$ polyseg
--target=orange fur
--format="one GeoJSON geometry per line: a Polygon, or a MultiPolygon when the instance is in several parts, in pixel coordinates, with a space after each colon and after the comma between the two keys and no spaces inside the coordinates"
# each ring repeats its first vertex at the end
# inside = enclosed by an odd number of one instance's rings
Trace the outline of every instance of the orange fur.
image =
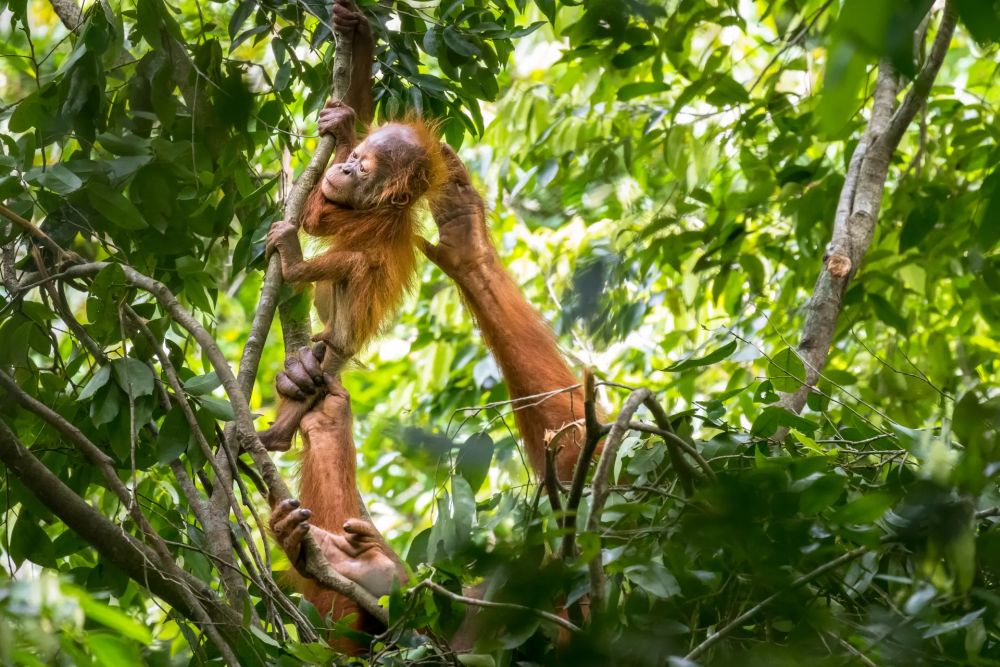
{"type": "MultiPolygon", "coordinates": [[[[330,273],[343,277],[351,306],[352,339],[350,353],[358,353],[368,341],[377,335],[412,284],[416,269],[416,250],[417,228],[415,205],[421,197],[433,198],[447,179],[447,168],[432,126],[417,119],[410,119],[405,123],[417,136],[426,156],[426,161],[398,160],[391,154],[385,157],[393,167],[373,209],[354,210],[341,207],[326,200],[318,186],[311,192],[303,214],[303,227],[309,234],[322,237],[329,242],[328,256],[334,263],[338,253],[359,253],[345,266],[329,266],[330,273]],[[390,203],[395,194],[410,194],[410,205],[397,206],[390,203]]],[[[333,314],[331,308],[333,285],[330,280],[317,283],[315,299],[320,316],[327,325],[328,336],[333,314]]],[[[321,256],[312,262],[322,262],[321,256]]]]}
{"type": "MultiPolygon", "coordinates": [[[[477,280],[467,281],[462,286],[463,297],[479,325],[486,344],[492,351],[506,382],[511,399],[522,399],[513,406],[515,420],[524,442],[530,464],[538,477],[544,476],[545,464],[546,433],[556,432],[569,423],[584,419],[584,396],[582,388],[556,393],[547,397],[525,398],[572,387],[580,382],[567,365],[559,349],[555,336],[536,310],[531,306],[498,260],[482,267],[483,273],[477,280]]],[[[557,479],[570,480],[582,446],[583,432],[581,428],[571,430],[559,439],[561,446],[555,459],[557,479]]]]}
{"type": "MultiPolygon", "coordinates": [[[[348,519],[360,517],[360,503],[356,490],[356,452],[352,434],[352,424],[348,407],[342,419],[333,424],[328,421],[317,421],[314,428],[305,428],[303,434],[304,446],[300,487],[301,505],[312,510],[311,525],[332,533],[344,535],[343,525],[348,519]]],[[[356,613],[357,617],[352,624],[353,629],[373,634],[382,631],[378,621],[358,606],[356,602],[342,596],[310,579],[299,578],[297,586],[305,598],[313,604],[324,618],[329,614],[336,620],[356,613]]],[[[349,640],[339,639],[330,643],[335,647],[347,653],[355,654],[362,648],[349,640]]]]}

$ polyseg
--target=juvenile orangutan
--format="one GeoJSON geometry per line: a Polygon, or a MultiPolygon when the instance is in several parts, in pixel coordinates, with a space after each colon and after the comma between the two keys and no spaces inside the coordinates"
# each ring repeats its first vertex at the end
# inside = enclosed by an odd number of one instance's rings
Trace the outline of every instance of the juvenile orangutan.
{"type": "MultiPolygon", "coordinates": [[[[425,242],[424,252],[458,283],[504,373],[513,399],[542,395],[519,403],[515,414],[536,475],[544,474],[545,430],[553,431],[579,418],[584,407],[582,390],[561,391],[578,383],[560,353],[555,338],[503,269],[486,229],[482,200],[472,187],[466,170],[453,151],[444,147],[451,177],[432,209],[441,234],[437,246],[425,242]]],[[[398,558],[371,524],[357,518],[360,514],[355,487],[355,454],[350,423],[350,410],[346,392],[336,386],[303,420],[301,427],[305,443],[301,499],[283,502],[272,512],[271,525],[279,543],[293,564],[300,564],[302,538],[311,531],[334,569],[378,596],[388,592],[394,579],[405,580],[406,572],[398,558]]],[[[301,587],[305,596],[324,614],[332,610],[335,619],[358,610],[356,605],[306,579],[301,587]]],[[[308,375],[298,371],[299,363],[290,358],[279,389],[290,402],[319,391],[308,375]]],[[[568,480],[579,453],[579,443],[571,438],[555,460],[559,478],[568,480]]],[[[471,647],[476,629],[470,618],[451,642],[456,651],[471,647]]],[[[372,621],[361,614],[359,627],[369,628],[372,621]]],[[[482,591],[472,589],[465,593],[478,598],[482,591]]]]}
{"type": "MultiPolygon", "coordinates": [[[[302,228],[310,235],[323,238],[330,246],[323,254],[305,261],[295,225],[277,221],[268,233],[267,251],[279,253],[284,280],[292,283],[315,282],[315,306],[325,326],[313,339],[325,345],[315,349],[315,360],[323,359],[323,370],[334,375],[383,328],[413,281],[416,265],[416,230],[415,205],[425,197],[431,200],[448,177],[441,147],[428,125],[417,118],[381,126],[359,144],[355,132],[355,112],[339,101],[331,101],[320,114],[319,130],[337,137],[338,149],[334,161],[309,196],[303,215],[302,228]]],[[[276,422],[259,436],[269,450],[288,450],[296,428],[311,403],[280,401],[276,422]]],[[[300,351],[301,368],[295,365],[287,371],[320,381],[309,352],[300,351]]],[[[280,376],[283,392],[300,400],[305,397],[280,376]]]]}

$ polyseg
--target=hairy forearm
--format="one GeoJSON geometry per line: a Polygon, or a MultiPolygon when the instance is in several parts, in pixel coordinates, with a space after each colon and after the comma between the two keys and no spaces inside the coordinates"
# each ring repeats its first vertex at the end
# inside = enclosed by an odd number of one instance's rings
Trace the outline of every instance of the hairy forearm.
{"type": "Polygon", "coordinates": [[[457,279],[462,293],[480,326],[484,337],[505,377],[512,397],[516,398],[563,389],[578,382],[565,362],[554,335],[540,315],[527,301],[496,255],[457,279]]]}

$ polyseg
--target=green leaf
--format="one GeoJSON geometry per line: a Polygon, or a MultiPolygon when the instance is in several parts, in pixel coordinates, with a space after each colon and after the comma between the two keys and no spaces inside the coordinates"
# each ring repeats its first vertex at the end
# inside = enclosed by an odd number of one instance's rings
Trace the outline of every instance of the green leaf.
{"type": "Polygon", "coordinates": [[[161,424],[157,438],[157,460],[162,464],[168,464],[180,457],[186,450],[193,436],[189,425],[180,407],[174,405],[168,413],[161,424]]]}
{"type": "Polygon", "coordinates": [[[834,512],[831,520],[836,523],[845,524],[862,524],[871,523],[882,517],[892,504],[894,498],[887,493],[875,491],[861,496],[849,502],[834,512]]]}
{"type": "Polygon", "coordinates": [[[105,149],[114,154],[122,156],[141,156],[148,155],[150,150],[150,140],[128,132],[124,132],[117,134],[108,132],[97,135],[97,140],[105,149]]]}
{"type": "Polygon", "coordinates": [[[992,174],[985,179],[980,191],[988,197],[979,223],[979,244],[984,252],[991,250],[1000,240],[1000,169],[996,169],[992,174]]]}
{"type": "Polygon", "coordinates": [[[108,384],[98,392],[94,399],[90,404],[90,415],[92,423],[96,426],[101,426],[111,422],[118,415],[120,407],[119,395],[119,391],[114,384],[108,384]]]}
{"type": "Polygon", "coordinates": [[[457,545],[465,545],[471,538],[472,526],[476,516],[476,509],[475,496],[473,490],[463,477],[452,477],[452,493],[453,519],[457,545]]]}
{"type": "Polygon", "coordinates": [[[844,476],[835,474],[817,472],[795,482],[792,486],[791,491],[800,492],[799,501],[799,510],[806,514],[815,514],[829,507],[838,499],[846,485],[847,480],[844,476]]]}
{"type": "Polygon", "coordinates": [[[135,397],[140,396],[152,395],[154,387],[154,376],[149,367],[141,361],[131,358],[119,358],[111,361],[110,365],[114,372],[117,383],[127,396],[135,397]]]}
{"type": "Polygon", "coordinates": [[[935,209],[922,205],[918,205],[909,214],[901,230],[898,250],[900,255],[911,248],[917,247],[920,243],[934,227],[938,217],[935,209]]]}
{"type": "Polygon", "coordinates": [[[711,365],[727,358],[737,349],[737,341],[733,340],[703,357],[697,358],[689,358],[676,363],[663,369],[664,371],[677,372],[686,369],[711,365]]]}
{"type": "Polygon", "coordinates": [[[773,356],[768,366],[767,375],[775,391],[786,393],[796,392],[805,383],[806,371],[804,363],[791,348],[786,348],[773,356]]]}
{"type": "Polygon", "coordinates": [[[461,35],[452,27],[448,25],[443,32],[443,38],[446,45],[454,52],[466,57],[480,57],[483,53],[477,45],[465,37],[461,35]]]}
{"type": "Polygon", "coordinates": [[[127,642],[121,637],[102,632],[91,632],[86,635],[86,641],[94,655],[97,664],[112,667],[141,664],[142,662],[136,646],[127,642]]]}
{"type": "Polygon", "coordinates": [[[626,576],[637,585],[639,589],[655,597],[664,599],[681,594],[681,588],[675,577],[660,563],[654,561],[647,564],[633,565],[625,569],[626,576]]]}
{"type": "Polygon", "coordinates": [[[18,566],[26,560],[33,562],[44,567],[55,567],[54,548],[52,542],[40,525],[39,519],[22,507],[21,511],[11,531],[9,538],[9,555],[18,566]]]}
{"type": "Polygon", "coordinates": [[[101,388],[107,383],[111,375],[111,368],[108,364],[99,368],[98,370],[80,393],[77,400],[82,402],[89,399],[101,388]]]}
{"type": "Polygon", "coordinates": [[[476,492],[480,489],[488,474],[494,451],[494,443],[487,433],[478,433],[469,437],[462,446],[456,459],[456,470],[468,483],[472,491],[476,492]]]}
{"type": "Polygon", "coordinates": [[[758,437],[769,437],[775,434],[779,428],[783,426],[800,431],[808,435],[814,432],[817,428],[816,424],[779,406],[772,405],[765,408],[754,422],[751,428],[751,434],[758,437]]]}
{"type": "Polygon", "coordinates": [[[641,82],[631,83],[624,85],[618,90],[617,97],[618,101],[627,101],[639,97],[655,94],[669,90],[669,85],[664,82],[645,81],[647,82],[641,82]]]}
{"type": "Polygon", "coordinates": [[[142,229],[148,226],[142,214],[135,205],[120,192],[100,182],[94,182],[89,185],[86,191],[90,204],[106,219],[116,226],[126,230],[135,230],[142,229]]]}
{"type": "Polygon", "coordinates": [[[220,399],[210,396],[202,396],[197,399],[199,403],[207,412],[220,421],[233,421],[235,417],[231,403],[227,400],[220,399]]]}
{"type": "Polygon", "coordinates": [[[66,590],[74,594],[82,610],[88,619],[101,624],[107,627],[126,638],[147,645],[152,644],[152,632],[147,626],[135,620],[119,608],[104,604],[95,600],[83,590],[75,587],[65,586],[66,590]]]}
{"type": "Polygon", "coordinates": [[[190,395],[199,396],[209,394],[221,385],[221,381],[214,370],[204,375],[194,377],[187,380],[183,383],[185,389],[190,395]]]}
{"type": "Polygon", "coordinates": [[[44,171],[38,167],[29,170],[26,175],[26,179],[30,182],[35,182],[60,195],[70,194],[80,188],[83,184],[82,179],[62,164],[57,163],[48,166],[44,171]]]}
{"type": "Polygon", "coordinates": [[[996,3],[989,0],[953,0],[963,24],[976,41],[984,44],[992,42],[1000,42],[1000,13],[997,9],[996,3]]]}
{"type": "Polygon", "coordinates": [[[620,69],[628,69],[650,58],[657,53],[657,48],[651,44],[642,44],[633,47],[621,53],[616,54],[612,59],[611,62],[614,67],[620,69]]]}
{"type": "Polygon", "coordinates": [[[231,17],[228,26],[228,33],[231,41],[234,41],[236,36],[244,24],[256,7],[256,0],[243,0],[237,7],[231,17]]]}

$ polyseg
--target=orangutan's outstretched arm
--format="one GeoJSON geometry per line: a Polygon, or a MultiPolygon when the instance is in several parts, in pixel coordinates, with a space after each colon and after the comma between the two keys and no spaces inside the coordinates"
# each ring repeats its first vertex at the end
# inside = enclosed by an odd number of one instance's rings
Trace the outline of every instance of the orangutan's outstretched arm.
{"type": "MultiPolygon", "coordinates": [[[[560,352],[555,336],[536,310],[529,304],[502,264],[486,228],[483,201],[472,185],[464,165],[450,148],[445,147],[452,179],[431,207],[441,238],[437,245],[424,243],[424,253],[456,282],[504,376],[512,399],[521,399],[566,389],[579,383],[560,352]]],[[[515,418],[524,441],[532,467],[541,477],[545,466],[545,434],[583,417],[583,393],[581,388],[548,396],[518,401],[515,405],[515,418]]],[[[556,460],[558,478],[565,480],[571,479],[581,442],[578,432],[564,439],[556,460]]]]}

